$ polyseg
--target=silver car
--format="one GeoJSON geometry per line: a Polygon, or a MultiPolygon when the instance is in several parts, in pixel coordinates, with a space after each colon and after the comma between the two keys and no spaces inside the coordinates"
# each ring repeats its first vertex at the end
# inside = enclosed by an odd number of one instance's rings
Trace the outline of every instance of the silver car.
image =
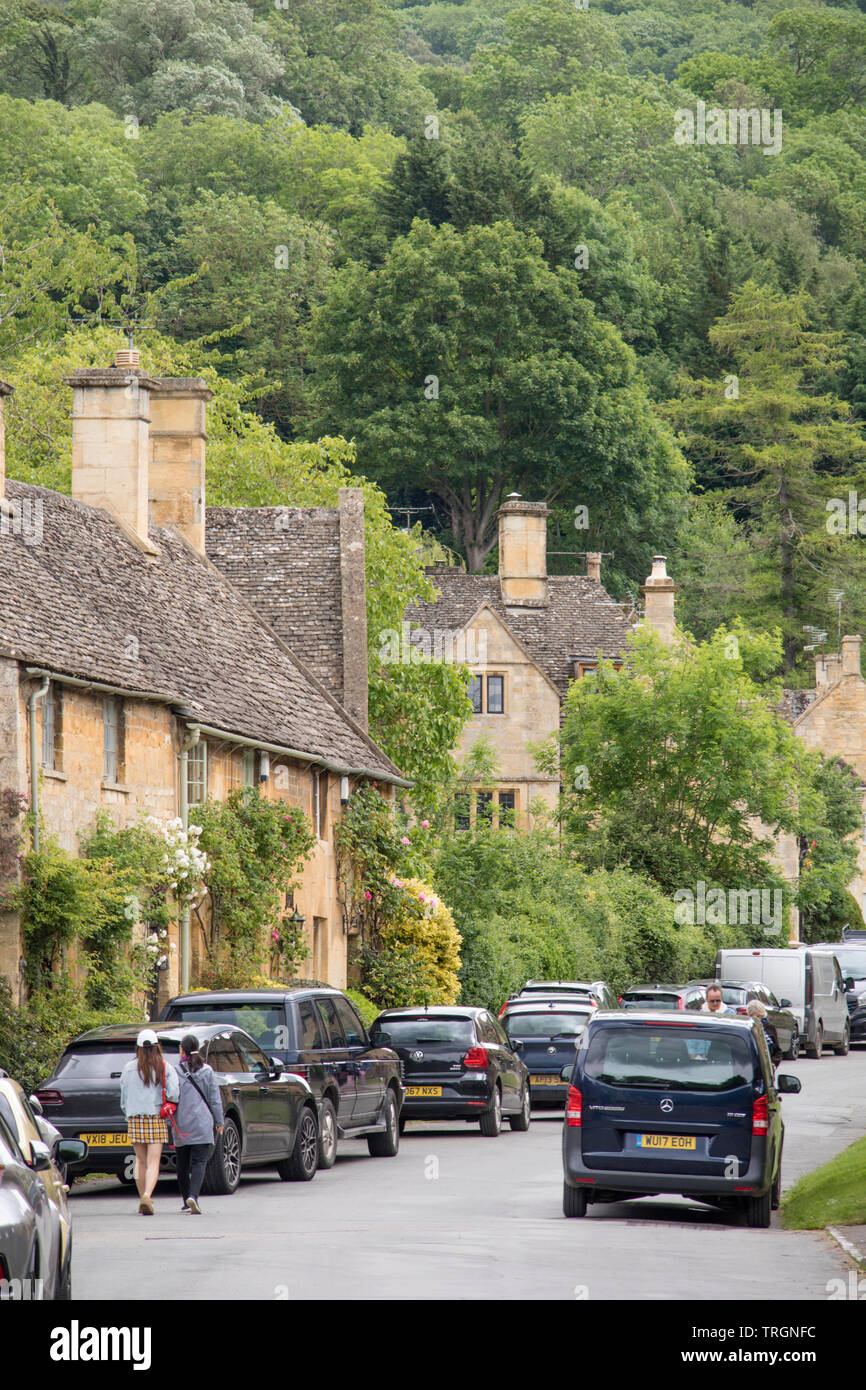
{"type": "MultiPolygon", "coordinates": [[[[26,1300],[65,1299],[71,1297],[70,1250],[64,1251],[64,1212],[52,1195],[58,1173],[48,1145],[36,1139],[29,1142],[29,1161],[26,1157],[8,1121],[0,1112],[0,1300],[26,1300]]],[[[85,1147],[77,1141],[60,1141],[57,1157],[62,1161],[73,1161],[85,1147]],[[75,1150],[65,1148],[70,1143],[75,1150]]]]}

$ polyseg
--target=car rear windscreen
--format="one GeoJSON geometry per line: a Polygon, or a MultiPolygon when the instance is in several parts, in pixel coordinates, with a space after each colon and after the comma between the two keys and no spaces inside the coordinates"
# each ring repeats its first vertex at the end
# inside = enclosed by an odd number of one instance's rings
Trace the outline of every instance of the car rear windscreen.
{"type": "Polygon", "coordinates": [[[249,1033],[262,1048],[267,1050],[286,1046],[285,1040],[281,1043],[278,1039],[286,1036],[286,1022],[283,1004],[272,1006],[265,1003],[252,1003],[207,1004],[185,1003],[171,1006],[171,1022],[210,1023],[236,1026],[249,1033]]]}
{"type": "MultiPolygon", "coordinates": [[[[115,1049],[99,1048],[84,1048],[66,1053],[61,1057],[51,1079],[73,1082],[77,1079],[92,1079],[119,1076],[127,1062],[135,1059],[135,1044],[131,1042],[115,1049]]],[[[179,1054],[179,1043],[163,1041],[161,1045],[163,1054],[170,1058],[179,1054]]]]}
{"type": "Polygon", "coordinates": [[[866,978],[866,950],[852,950],[848,952],[840,950],[834,953],[839,963],[843,977],[852,977],[857,980],[866,978]]]}
{"type": "Polygon", "coordinates": [[[700,1028],[636,1025],[599,1029],[591,1041],[584,1067],[587,1076],[594,1080],[624,1088],[721,1092],[750,1084],[755,1067],[748,1038],[729,1032],[715,1032],[700,1028]]]}
{"type": "Polygon", "coordinates": [[[557,1036],[570,1036],[577,1037],[582,1034],[591,1015],[589,1011],[547,1011],[536,1013],[506,1013],[501,1020],[510,1037],[523,1039],[540,1038],[551,1038],[557,1036]]]}
{"type": "Polygon", "coordinates": [[[649,1008],[661,1010],[676,1010],[680,1008],[680,997],[675,994],[641,993],[629,992],[622,996],[621,1005],[622,1009],[644,1009],[649,1008]]]}
{"type": "Polygon", "coordinates": [[[386,1018],[374,1024],[371,1033],[371,1041],[375,1041],[383,1034],[387,1034],[393,1046],[406,1046],[428,1044],[471,1046],[476,1041],[472,1019],[443,1017],[433,1018],[422,1016],[418,1018],[386,1018]]]}

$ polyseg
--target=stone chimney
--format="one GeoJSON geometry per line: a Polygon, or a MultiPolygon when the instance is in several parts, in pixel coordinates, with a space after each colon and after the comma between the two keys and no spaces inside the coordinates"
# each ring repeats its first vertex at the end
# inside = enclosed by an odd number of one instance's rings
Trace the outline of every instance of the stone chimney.
{"type": "Polygon", "coordinates": [[[146,550],[155,552],[148,535],[148,485],[150,400],[159,383],[141,370],[139,353],[134,349],[118,351],[112,368],[80,369],[64,380],[73,388],[72,497],[111,512],[133,539],[146,550]]]}
{"type": "Polygon", "coordinates": [[[547,603],[546,527],[549,510],[545,503],[524,502],[518,493],[511,493],[497,513],[499,532],[499,575],[502,598],[506,604],[539,606],[547,603]]]}
{"type": "Polygon", "coordinates": [[[586,577],[593,582],[600,583],[600,573],[602,556],[601,553],[594,553],[588,552],[585,557],[586,561],[586,577]]]}
{"type": "Polygon", "coordinates": [[[368,675],[364,503],[363,489],[355,487],[344,487],[339,490],[339,529],[342,623],[343,674],[343,705],[356,722],[364,729],[368,729],[368,675]]]}
{"type": "Polygon", "coordinates": [[[201,378],[160,378],[150,396],[149,502],[151,523],[158,526],[172,525],[178,528],[198,553],[205,555],[205,490],[206,402],[214,395],[201,378]]]}
{"type": "Polygon", "coordinates": [[[13,388],[5,382],[0,381],[0,502],[5,496],[5,397],[12,394],[13,388]]]}
{"type": "Polygon", "coordinates": [[[861,636],[846,635],[842,637],[841,668],[841,674],[845,676],[852,675],[861,676],[861,646],[862,640],[861,636]]]}
{"type": "Polygon", "coordinates": [[[816,690],[820,692],[830,688],[839,682],[842,672],[842,659],[840,654],[823,654],[816,654],[815,661],[815,670],[816,690]]]}
{"type": "Polygon", "coordinates": [[[670,644],[673,639],[675,621],[674,606],[674,597],[678,588],[666,572],[666,557],[662,555],[653,556],[652,571],[640,591],[644,597],[644,625],[657,632],[663,642],[670,644]]]}

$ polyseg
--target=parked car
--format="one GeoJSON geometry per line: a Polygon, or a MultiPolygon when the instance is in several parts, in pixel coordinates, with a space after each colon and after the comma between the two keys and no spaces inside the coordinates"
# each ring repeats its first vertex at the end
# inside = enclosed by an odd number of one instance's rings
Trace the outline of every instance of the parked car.
{"type": "Polygon", "coordinates": [[[699,1011],[706,999],[706,987],[693,982],[686,985],[654,984],[631,988],[625,991],[619,1000],[619,1007],[626,1010],[645,1009],[684,1011],[699,1011]]]}
{"type": "Polygon", "coordinates": [[[600,1008],[617,1008],[617,1001],[613,991],[606,982],[599,980],[594,982],[529,980],[521,989],[511,996],[502,1007],[499,1014],[500,1019],[512,1003],[527,996],[541,996],[549,998],[568,995],[594,999],[600,1008]]]}
{"type": "Polygon", "coordinates": [[[371,1156],[394,1156],[399,1145],[399,1119],[403,1103],[403,1087],[399,1059],[394,1051],[373,1045],[356,1007],[341,991],[325,986],[307,985],[301,988],[243,989],[175,996],[163,1009],[162,1020],[183,1021],[197,1028],[203,1022],[232,1024],[244,1028],[268,1055],[282,1062],[287,1070],[306,1079],[316,1101],[319,1127],[319,1168],[331,1168],[336,1160],[339,1139],[366,1137],[371,1156]]]}
{"type": "MultiPolygon", "coordinates": [[[[18,1143],[16,1126],[10,1125],[4,1107],[0,1117],[0,1298],[64,1300],[71,1298],[71,1246],[68,1236],[64,1246],[61,1218],[61,1203],[52,1199],[51,1192],[57,1172],[48,1147],[42,1140],[32,1139],[24,1148],[18,1143]]],[[[77,1157],[86,1153],[86,1145],[75,1145],[68,1153],[77,1157]]],[[[65,1215],[66,1192],[60,1184],[60,1194],[65,1215]]]]}
{"type": "Polygon", "coordinates": [[[779,1000],[783,1008],[789,1008],[796,1018],[802,1046],[810,1057],[819,1058],[827,1045],[842,1057],[848,1053],[851,1031],[845,986],[835,954],[814,950],[810,947],[790,948],[725,949],[717,952],[716,979],[732,982],[757,980],[768,986],[779,1000]]]}
{"type": "MultiPolygon", "coordinates": [[[[254,1167],[275,1167],[282,1180],[308,1181],[315,1175],[318,1153],[318,1124],[314,1098],[305,1080],[284,1072],[282,1064],[270,1061],[248,1034],[239,1028],[215,1025],[196,1025],[195,1032],[204,1059],[213,1067],[221,1094],[224,1117],[223,1131],[208,1162],[203,1187],[204,1192],[226,1195],[236,1191],[242,1170],[254,1167]]],[[[132,1150],[120,1104],[120,1080],[124,1064],[134,1056],[137,1026],[101,1026],[82,1035],[68,1045],[49,1078],[38,1089],[35,1096],[62,1134],[81,1138],[89,1145],[86,1158],[71,1165],[71,1173],[104,1172],[116,1174],[122,1182],[132,1183],[132,1150]]],[[[154,1024],[166,1061],[177,1066],[181,1039],[190,1029],[186,1026],[154,1024]]],[[[175,1151],[171,1144],[163,1148],[162,1167],[170,1172],[175,1167],[175,1151]]]]}
{"type": "Polygon", "coordinates": [[[762,1026],[750,1018],[693,1013],[687,1021],[665,1010],[626,1014],[596,1013],[587,1024],[573,1065],[563,1073],[570,1081],[563,1131],[564,1213],[567,1217],[584,1217],[588,1205],[671,1192],[745,1215],[748,1226],[767,1227],[780,1200],[784,1132],[779,1096],[800,1091],[799,1078],[774,1074],[762,1026]]]}
{"type": "Polygon", "coordinates": [[[21,1086],[0,1069],[0,1115],[25,1162],[38,1176],[55,1211],[58,1230],[57,1266],[54,1298],[71,1299],[72,1240],[71,1223],[67,1197],[66,1164],[86,1157],[87,1145],[77,1140],[64,1140],[59,1131],[41,1116],[38,1100],[29,1101],[21,1086]],[[47,1152],[50,1162],[43,1161],[47,1152]]]}
{"type": "Polygon", "coordinates": [[[530,1125],[531,1101],[528,1069],[518,1055],[522,1044],[512,1044],[499,1022],[486,1010],[479,1007],[441,1006],[384,1010],[371,1024],[371,1042],[394,1049],[403,1064],[406,1083],[406,1097],[401,1118],[401,1128],[408,1119],[462,1119],[479,1122],[483,1135],[494,1137],[500,1133],[504,1116],[513,1130],[526,1131],[530,1125]]]}
{"type": "Polygon", "coordinates": [[[851,1036],[851,1043],[866,1043],[866,998],[861,996],[860,1002],[850,1016],[851,1036]]]}
{"type": "Polygon", "coordinates": [[[732,1009],[738,1015],[747,1017],[747,1005],[753,1000],[761,1002],[767,1010],[767,1021],[771,1028],[784,1058],[795,1061],[799,1054],[800,1040],[797,1019],[789,1009],[783,1007],[769,988],[759,981],[730,982],[726,981],[691,981],[690,984],[699,984],[705,987],[711,984],[721,987],[723,1004],[732,1009]]]}
{"type": "Polygon", "coordinates": [[[561,1074],[563,1065],[573,1060],[574,1052],[595,1006],[576,997],[565,996],[555,999],[532,1000],[531,996],[508,1005],[500,1021],[512,1043],[521,1045],[520,1057],[528,1069],[532,1103],[564,1103],[568,1087],[561,1074]]]}

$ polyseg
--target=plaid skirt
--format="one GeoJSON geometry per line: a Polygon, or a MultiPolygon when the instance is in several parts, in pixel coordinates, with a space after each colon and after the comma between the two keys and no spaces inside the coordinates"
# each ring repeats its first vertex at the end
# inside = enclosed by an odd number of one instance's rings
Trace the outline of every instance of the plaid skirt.
{"type": "Polygon", "coordinates": [[[128,1127],[129,1139],[131,1143],[161,1143],[166,1144],[170,1142],[169,1128],[166,1120],[158,1115],[150,1114],[136,1115],[128,1117],[128,1127]]]}

